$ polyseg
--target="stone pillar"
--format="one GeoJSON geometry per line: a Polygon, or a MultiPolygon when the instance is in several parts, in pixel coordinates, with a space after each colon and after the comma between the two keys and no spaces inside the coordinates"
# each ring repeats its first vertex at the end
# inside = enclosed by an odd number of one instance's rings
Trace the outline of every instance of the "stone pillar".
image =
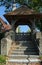
{"type": "Polygon", "coordinates": [[[36,38],[39,39],[39,54],[42,55],[42,36],[41,32],[37,32],[39,33],[36,33],[36,38]]]}
{"type": "Polygon", "coordinates": [[[8,55],[9,51],[11,47],[12,40],[7,38],[3,38],[1,41],[1,55],[8,55]]]}
{"type": "Polygon", "coordinates": [[[2,39],[1,42],[1,55],[7,55],[7,41],[4,39],[2,39]]]}

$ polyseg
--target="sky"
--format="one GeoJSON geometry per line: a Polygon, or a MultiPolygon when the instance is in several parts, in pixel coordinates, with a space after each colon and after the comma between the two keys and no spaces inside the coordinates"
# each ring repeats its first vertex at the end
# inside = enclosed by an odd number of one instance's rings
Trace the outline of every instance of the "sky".
{"type": "Polygon", "coordinates": [[[5,6],[0,6],[0,16],[8,25],[9,23],[8,22],[3,15],[5,14],[5,8],[6,10],[5,6]]]}
{"type": "Polygon", "coordinates": [[[29,26],[25,25],[20,26],[22,25],[18,26],[20,27],[20,29],[21,32],[25,32],[25,33],[29,31],[27,30],[30,30],[29,26]],[[21,31],[21,30],[22,30],[23,31],[21,31]]]}

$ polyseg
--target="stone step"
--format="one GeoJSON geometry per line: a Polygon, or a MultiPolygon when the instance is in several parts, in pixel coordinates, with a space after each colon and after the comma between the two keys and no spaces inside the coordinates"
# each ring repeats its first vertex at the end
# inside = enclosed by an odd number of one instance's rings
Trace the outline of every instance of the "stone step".
{"type": "MultiPolygon", "coordinates": [[[[18,48],[15,49],[16,51],[21,50],[26,50],[26,48],[20,48],[16,49],[18,48]]],[[[13,49],[13,51],[14,51],[14,50],[13,49]]]]}
{"type": "Polygon", "coordinates": [[[25,51],[27,49],[16,49],[12,50],[12,52],[17,51],[18,53],[18,51],[22,52],[20,51],[25,51]]]}
{"type": "Polygon", "coordinates": [[[15,46],[11,48],[15,49],[13,48],[20,49],[25,49],[23,48],[27,49],[25,48],[30,48],[33,49],[31,48],[37,49],[37,47],[34,47],[30,46],[32,47],[22,46],[15,46]]]}
{"type": "Polygon", "coordinates": [[[9,58],[14,59],[27,59],[28,57],[28,55],[9,55],[8,58],[11,59],[9,58]]]}
{"type": "Polygon", "coordinates": [[[16,56],[21,57],[28,57],[35,58],[39,58],[39,55],[9,55],[6,57],[18,57],[16,56]]]}
{"type": "Polygon", "coordinates": [[[32,46],[36,47],[36,44],[32,43],[27,43],[29,42],[21,44],[21,46],[26,46],[31,47],[32,46]]]}
{"type": "Polygon", "coordinates": [[[39,58],[39,56],[37,55],[9,55],[8,58],[15,59],[22,59],[33,58],[39,58]]]}
{"type": "Polygon", "coordinates": [[[14,59],[6,60],[7,62],[14,63],[24,63],[35,62],[42,62],[40,59],[35,58],[35,59],[30,58],[28,59],[14,59]]]}
{"type": "Polygon", "coordinates": [[[26,49],[28,47],[25,47],[21,46],[23,47],[17,46],[13,47],[12,46],[13,50],[16,49],[26,49]]]}
{"type": "Polygon", "coordinates": [[[15,47],[20,47],[20,45],[13,45],[12,47],[14,48],[15,47]]]}
{"type": "Polygon", "coordinates": [[[16,56],[21,57],[28,57],[28,55],[8,55],[8,57],[18,57],[16,56]]]}
{"type": "MultiPolygon", "coordinates": [[[[23,47],[18,48],[15,49],[16,51],[21,50],[27,50],[25,49],[30,50],[37,50],[39,48],[35,48],[31,47],[33,48],[23,47]]],[[[13,50],[14,52],[14,49],[13,50]]]]}
{"type": "Polygon", "coordinates": [[[38,49],[34,48],[24,48],[26,47],[23,48],[13,49],[12,52],[17,51],[15,52],[27,51],[27,52],[30,51],[38,51],[38,49]]]}
{"type": "Polygon", "coordinates": [[[15,63],[28,63],[28,60],[26,59],[9,59],[11,60],[7,60],[5,61],[12,63],[10,62],[15,63]]]}
{"type": "Polygon", "coordinates": [[[9,57],[9,59],[28,59],[25,57],[20,57],[16,56],[18,57],[9,57]]]}
{"type": "Polygon", "coordinates": [[[24,55],[22,54],[29,55],[36,55],[40,53],[38,52],[29,52],[31,51],[27,52],[22,52],[24,51],[20,52],[13,52],[10,54],[19,55],[24,55]]]}
{"type": "Polygon", "coordinates": [[[12,52],[35,52],[39,50],[36,49],[26,49],[28,50],[24,49],[14,49],[16,50],[12,50],[12,52]]]}

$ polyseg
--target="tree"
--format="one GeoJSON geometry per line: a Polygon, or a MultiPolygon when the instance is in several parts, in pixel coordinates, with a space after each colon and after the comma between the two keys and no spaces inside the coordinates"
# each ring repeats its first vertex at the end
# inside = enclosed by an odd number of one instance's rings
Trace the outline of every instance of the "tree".
{"type": "Polygon", "coordinates": [[[31,2],[29,4],[30,7],[38,12],[40,11],[39,8],[42,7],[42,0],[31,0],[31,2]]]}
{"type": "Polygon", "coordinates": [[[36,22],[36,26],[42,33],[42,20],[39,20],[37,24],[37,20],[36,22]]]}
{"type": "MultiPolygon", "coordinates": [[[[10,8],[12,10],[13,5],[16,1],[17,2],[21,4],[26,4],[33,9],[36,9],[34,10],[39,11],[39,8],[42,7],[42,0],[6,0],[8,1],[4,0],[0,0],[1,4],[1,5],[5,5],[7,10],[8,9],[10,8]]],[[[9,9],[9,11],[10,11],[10,10],[9,9]]]]}

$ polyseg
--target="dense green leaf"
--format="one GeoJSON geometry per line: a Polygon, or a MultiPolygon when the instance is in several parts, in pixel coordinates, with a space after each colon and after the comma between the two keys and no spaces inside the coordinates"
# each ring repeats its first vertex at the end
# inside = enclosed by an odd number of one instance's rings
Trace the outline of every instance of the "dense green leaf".
{"type": "Polygon", "coordinates": [[[0,63],[4,63],[5,65],[6,61],[6,56],[4,56],[0,55],[0,63]]]}

